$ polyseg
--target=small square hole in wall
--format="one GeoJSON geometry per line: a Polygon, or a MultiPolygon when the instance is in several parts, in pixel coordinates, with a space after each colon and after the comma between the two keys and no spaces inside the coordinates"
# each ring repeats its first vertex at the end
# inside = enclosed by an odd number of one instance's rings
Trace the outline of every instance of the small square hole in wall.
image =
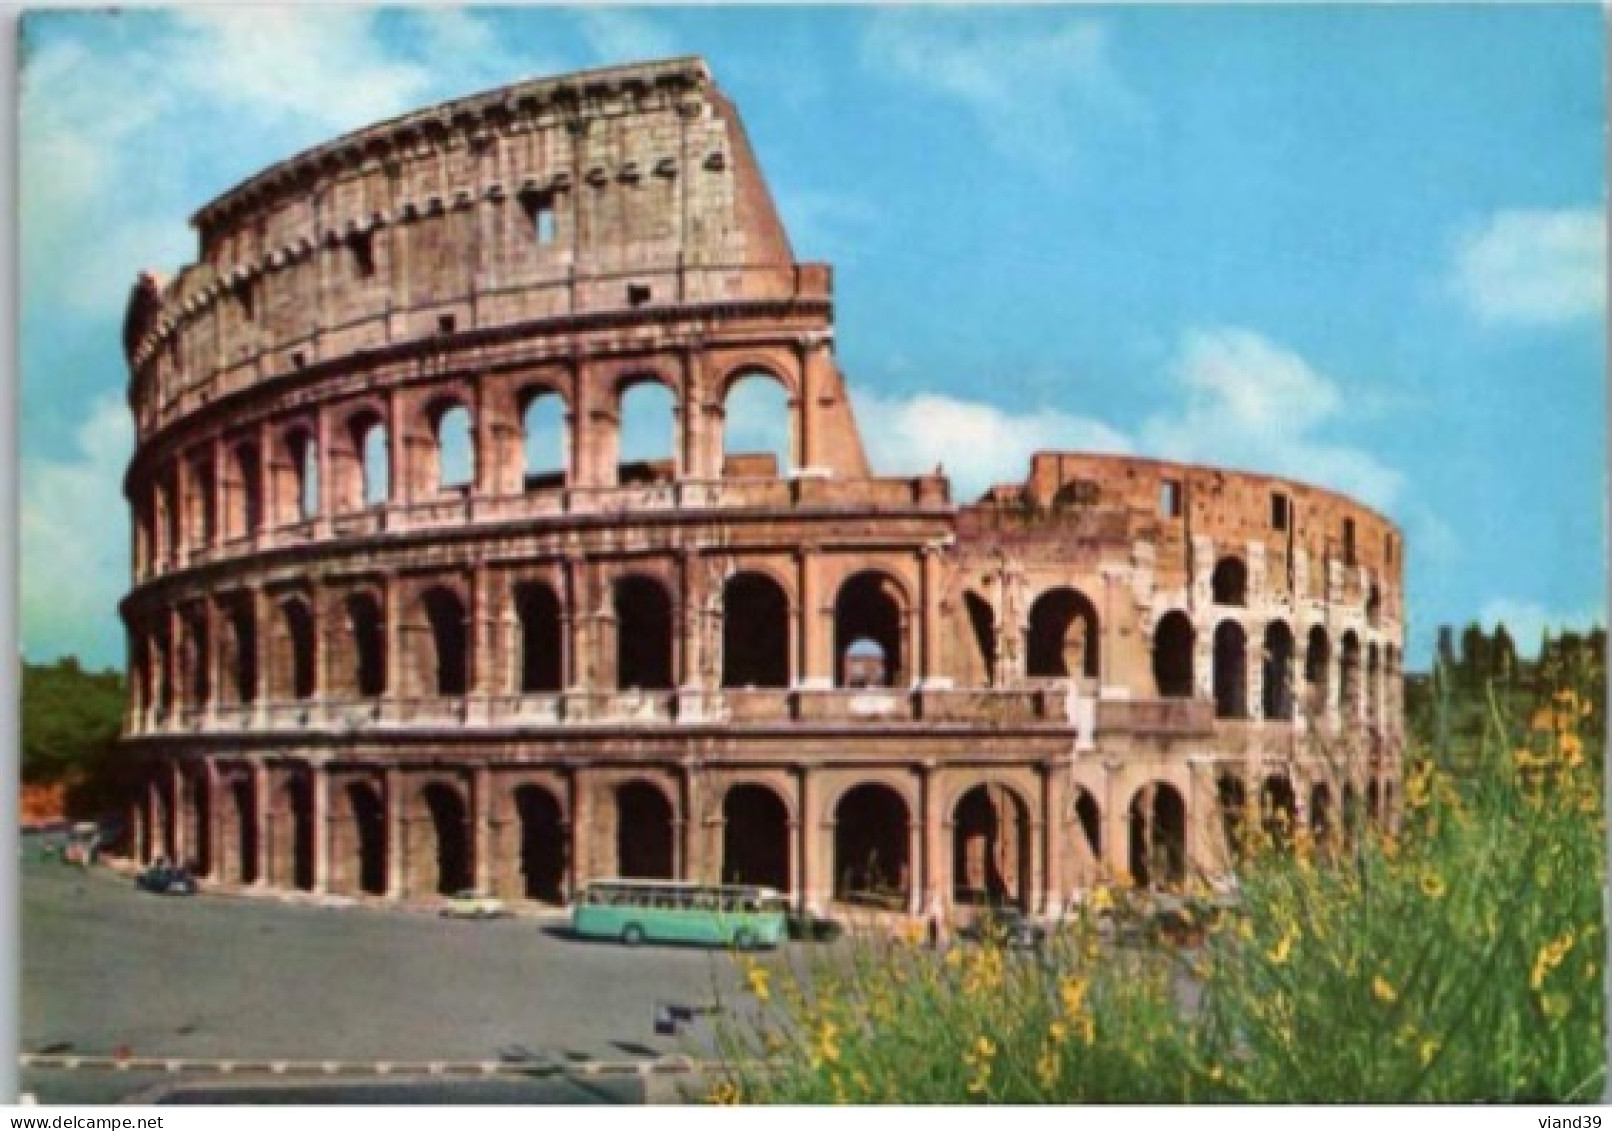
{"type": "Polygon", "coordinates": [[[454,316],[450,314],[448,315],[440,315],[438,318],[438,327],[439,333],[445,334],[449,334],[454,332],[456,328],[456,320],[454,316]]]}
{"type": "Polygon", "coordinates": [[[1289,529],[1290,517],[1290,510],[1288,496],[1279,492],[1271,494],[1271,528],[1278,531],[1285,531],[1289,529]]]}
{"type": "Polygon", "coordinates": [[[305,367],[306,362],[305,355],[300,352],[292,352],[291,359],[292,366],[296,369],[301,369],[305,367]]]}
{"type": "Polygon", "coordinates": [[[1182,495],[1181,484],[1178,480],[1166,479],[1161,481],[1159,493],[1159,514],[1163,517],[1171,518],[1180,517],[1182,510],[1182,495]]]}
{"type": "Polygon", "coordinates": [[[540,245],[553,244],[557,236],[557,227],[554,200],[552,192],[527,192],[520,197],[521,204],[530,224],[535,242],[540,245]]]}
{"type": "Polygon", "coordinates": [[[375,264],[371,232],[356,233],[349,237],[348,243],[355,272],[358,278],[371,278],[375,273],[375,264]]]}
{"type": "Polygon", "coordinates": [[[627,300],[630,306],[640,306],[650,302],[652,295],[651,289],[648,285],[640,284],[629,284],[627,288],[627,300]]]}

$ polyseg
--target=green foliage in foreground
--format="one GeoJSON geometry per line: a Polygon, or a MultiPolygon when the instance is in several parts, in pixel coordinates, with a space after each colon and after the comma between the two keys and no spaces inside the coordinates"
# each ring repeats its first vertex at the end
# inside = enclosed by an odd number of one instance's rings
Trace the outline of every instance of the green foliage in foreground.
{"type": "Polygon", "coordinates": [[[125,702],[125,686],[122,674],[112,671],[93,673],[82,670],[75,658],[67,657],[51,665],[25,664],[22,671],[21,720],[22,779],[31,785],[75,779],[93,770],[98,762],[109,756],[119,734],[125,702]]]}
{"type": "Polygon", "coordinates": [[[825,961],[803,974],[750,962],[746,972],[756,1020],[723,1034],[729,1069],[709,1098],[745,1102],[1071,1102],[1584,1101],[1600,1095],[1604,1079],[1602,718],[1598,686],[1544,694],[1524,718],[1511,717],[1492,699],[1486,736],[1455,760],[1420,747],[1404,785],[1404,823],[1394,832],[1354,827],[1316,843],[1302,834],[1257,846],[1241,870],[1242,906],[1189,923],[1188,944],[1112,942],[1093,909],[1141,902],[1135,893],[1101,891],[1040,959],[981,945],[940,954],[900,941],[859,944],[844,961],[825,961]],[[1442,767],[1456,763],[1475,769],[1458,778],[1442,767]]]}

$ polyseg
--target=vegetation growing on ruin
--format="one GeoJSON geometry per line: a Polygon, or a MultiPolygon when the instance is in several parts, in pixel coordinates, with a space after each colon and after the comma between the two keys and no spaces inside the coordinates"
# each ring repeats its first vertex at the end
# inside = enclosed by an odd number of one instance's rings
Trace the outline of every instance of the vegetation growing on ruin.
{"type": "Polygon", "coordinates": [[[1218,912],[1203,890],[1166,924],[1144,912],[1147,897],[1119,883],[1098,891],[1038,957],[983,944],[932,951],[916,940],[864,943],[796,975],[776,965],[746,963],[755,1021],[722,1034],[730,1070],[713,1084],[710,1099],[745,1102],[1065,1102],[1584,1101],[1603,1091],[1605,811],[1603,801],[1604,678],[1600,655],[1584,648],[1572,664],[1545,663],[1526,680],[1497,687],[1493,679],[1436,681],[1414,721],[1400,828],[1379,830],[1358,814],[1324,837],[1245,820],[1256,840],[1239,872],[1240,906],[1218,912]]]}

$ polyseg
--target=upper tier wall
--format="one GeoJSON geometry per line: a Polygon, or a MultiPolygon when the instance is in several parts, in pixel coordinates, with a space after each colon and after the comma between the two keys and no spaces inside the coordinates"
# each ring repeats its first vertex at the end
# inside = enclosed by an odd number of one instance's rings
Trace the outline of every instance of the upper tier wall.
{"type": "Polygon", "coordinates": [[[328,143],[275,166],[207,205],[193,219],[201,238],[201,260],[167,282],[145,275],[132,294],[123,334],[134,379],[131,397],[143,430],[163,422],[150,405],[168,403],[197,384],[240,385],[333,357],[455,331],[617,311],[762,299],[828,298],[826,268],[802,275],[736,114],[699,60],[675,60],[521,84],[401,117],[328,143]]]}

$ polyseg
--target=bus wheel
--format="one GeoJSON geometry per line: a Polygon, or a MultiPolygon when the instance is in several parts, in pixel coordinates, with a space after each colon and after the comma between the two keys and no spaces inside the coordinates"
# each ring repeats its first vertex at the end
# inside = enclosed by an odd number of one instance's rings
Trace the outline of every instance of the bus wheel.
{"type": "Polygon", "coordinates": [[[742,951],[748,951],[755,948],[757,941],[755,933],[750,928],[741,928],[734,934],[733,944],[736,949],[742,951]]]}
{"type": "Polygon", "coordinates": [[[620,939],[625,946],[636,947],[644,941],[645,935],[641,926],[637,924],[630,924],[624,928],[620,939]]]}

